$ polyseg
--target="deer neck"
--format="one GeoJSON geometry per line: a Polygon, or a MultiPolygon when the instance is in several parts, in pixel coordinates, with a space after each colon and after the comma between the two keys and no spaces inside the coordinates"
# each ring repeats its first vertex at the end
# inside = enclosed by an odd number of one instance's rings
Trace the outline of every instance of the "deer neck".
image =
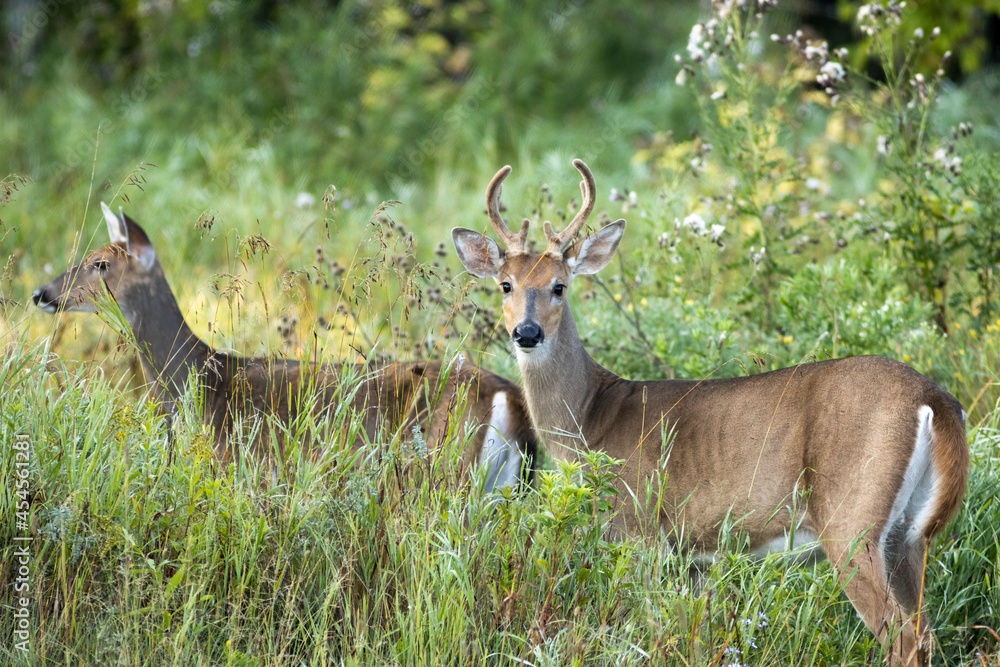
{"type": "Polygon", "coordinates": [[[583,448],[583,435],[587,432],[586,423],[598,386],[597,381],[604,375],[612,375],[589,356],[580,340],[571,310],[566,304],[557,334],[552,342],[556,344],[540,359],[535,351],[527,352],[517,349],[517,356],[524,386],[525,397],[534,426],[550,445],[549,451],[562,460],[575,458],[574,450],[583,448]]]}
{"type": "Polygon", "coordinates": [[[213,350],[196,335],[188,326],[158,262],[156,262],[144,279],[133,283],[117,298],[123,314],[132,328],[139,350],[139,356],[147,381],[154,383],[158,391],[165,391],[174,401],[179,397],[192,369],[201,372],[213,350]]]}

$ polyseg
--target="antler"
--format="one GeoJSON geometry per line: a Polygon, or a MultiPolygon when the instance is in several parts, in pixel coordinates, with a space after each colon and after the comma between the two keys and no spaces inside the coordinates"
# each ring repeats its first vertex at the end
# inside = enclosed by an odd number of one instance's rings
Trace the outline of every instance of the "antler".
{"type": "Polygon", "coordinates": [[[503,241],[507,248],[506,252],[508,256],[525,253],[529,219],[524,219],[520,232],[516,235],[510,231],[500,214],[500,201],[503,182],[512,169],[509,165],[502,167],[495,175],[488,186],[486,197],[488,214],[494,230],[503,241]]]}
{"type": "Polygon", "coordinates": [[[543,226],[548,243],[548,252],[561,254],[564,248],[581,229],[594,208],[596,197],[596,184],[592,173],[588,166],[580,159],[575,159],[572,163],[582,175],[583,179],[580,184],[583,200],[581,207],[577,214],[566,228],[558,234],[554,233],[550,222],[545,221],[543,226]]]}

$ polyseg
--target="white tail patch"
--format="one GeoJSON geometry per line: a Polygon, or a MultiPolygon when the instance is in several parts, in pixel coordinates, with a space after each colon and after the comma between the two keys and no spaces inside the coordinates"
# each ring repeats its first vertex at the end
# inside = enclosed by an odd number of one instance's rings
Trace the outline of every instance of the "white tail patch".
{"type": "Polygon", "coordinates": [[[937,476],[934,467],[932,446],[934,438],[933,425],[933,410],[925,405],[918,408],[918,424],[914,447],[902,483],[881,536],[883,544],[892,529],[902,521],[905,529],[905,541],[911,543],[921,539],[927,524],[930,520],[936,504],[935,500],[939,493],[937,476]]]}
{"type": "Polygon", "coordinates": [[[486,431],[479,463],[487,469],[485,490],[489,491],[508,486],[517,486],[522,464],[520,452],[515,441],[511,441],[509,434],[512,422],[506,391],[496,392],[493,398],[490,421],[486,431]]]}

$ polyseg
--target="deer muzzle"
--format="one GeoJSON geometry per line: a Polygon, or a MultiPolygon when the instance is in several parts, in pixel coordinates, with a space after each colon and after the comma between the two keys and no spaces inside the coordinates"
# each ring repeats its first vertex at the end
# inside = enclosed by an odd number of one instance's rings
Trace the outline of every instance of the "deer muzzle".
{"type": "Polygon", "coordinates": [[[58,309],[58,302],[48,291],[48,286],[37,289],[33,294],[33,301],[37,306],[50,313],[55,313],[58,309]]]}
{"type": "Polygon", "coordinates": [[[544,333],[539,325],[535,322],[529,320],[516,326],[512,334],[513,341],[518,347],[528,349],[536,347],[542,343],[544,339],[544,333]]]}

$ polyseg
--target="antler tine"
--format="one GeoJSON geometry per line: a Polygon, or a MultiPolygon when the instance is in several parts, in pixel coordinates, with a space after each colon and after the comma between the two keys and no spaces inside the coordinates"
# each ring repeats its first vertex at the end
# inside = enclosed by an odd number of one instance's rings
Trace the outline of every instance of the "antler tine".
{"type": "Polygon", "coordinates": [[[580,210],[566,228],[558,234],[554,234],[550,225],[546,225],[545,230],[550,247],[556,252],[561,253],[563,249],[581,229],[593,210],[596,200],[596,185],[594,177],[588,166],[581,159],[575,159],[572,163],[582,175],[583,179],[580,184],[583,200],[580,210]]]}
{"type": "Polygon", "coordinates": [[[500,169],[491,180],[486,193],[488,215],[494,230],[506,245],[508,254],[515,254],[522,251],[524,246],[527,235],[528,220],[526,219],[519,234],[512,233],[500,214],[500,201],[502,190],[502,183],[513,169],[508,165],[500,169]]]}

